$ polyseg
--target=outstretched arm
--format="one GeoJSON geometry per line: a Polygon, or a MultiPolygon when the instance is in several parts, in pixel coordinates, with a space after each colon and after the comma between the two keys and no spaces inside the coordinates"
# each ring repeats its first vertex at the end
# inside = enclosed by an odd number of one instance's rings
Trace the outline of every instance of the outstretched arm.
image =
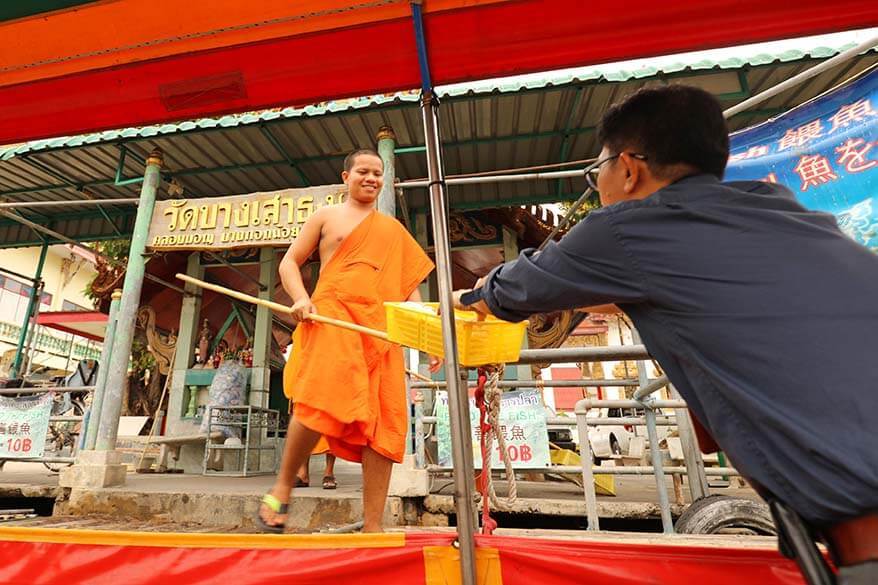
{"type": "Polygon", "coordinates": [[[507,321],[520,321],[533,314],[586,307],[602,307],[618,303],[637,303],[646,300],[647,296],[642,284],[644,278],[634,267],[616,237],[610,223],[611,219],[601,214],[592,213],[558,243],[551,242],[543,251],[525,250],[517,259],[496,268],[476,286],[473,292],[459,290],[455,294],[455,303],[485,313],[489,313],[507,321]]]}

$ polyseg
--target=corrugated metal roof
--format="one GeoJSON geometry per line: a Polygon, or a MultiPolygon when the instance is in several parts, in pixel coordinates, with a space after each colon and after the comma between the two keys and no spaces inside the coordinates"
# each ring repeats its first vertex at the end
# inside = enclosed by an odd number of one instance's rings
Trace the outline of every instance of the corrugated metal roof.
{"type": "MultiPolygon", "coordinates": [[[[5,201],[67,200],[68,204],[51,212],[23,211],[36,220],[55,221],[53,229],[72,236],[107,237],[127,230],[134,207],[106,205],[101,210],[75,203],[75,199],[137,197],[139,183],[115,183],[121,152],[127,152],[119,177],[136,179],[143,173],[143,159],[154,147],[163,150],[166,172],[184,188],[184,197],[223,195],[338,182],[341,158],[352,149],[373,144],[380,127],[392,126],[397,138],[396,176],[404,180],[422,177],[427,173],[417,92],[402,93],[331,102],[302,108],[289,108],[32,142],[0,150],[0,198],[5,201]],[[118,224],[112,228],[105,215],[118,224]]],[[[589,158],[598,154],[593,130],[606,108],[621,97],[649,84],[675,82],[694,83],[716,94],[727,108],[847,48],[803,51],[624,71],[591,70],[568,75],[514,81],[498,80],[441,91],[441,125],[446,173],[459,174],[530,166],[589,158]]],[[[453,205],[467,208],[572,199],[585,187],[581,180],[453,186],[449,194],[453,205]]],[[[877,63],[878,52],[872,50],[762,104],[759,109],[734,118],[729,125],[734,131],[800,104],[877,63]]],[[[0,231],[0,246],[39,241],[26,230],[0,231]]],[[[426,207],[425,191],[412,189],[405,194],[410,208],[426,207]]],[[[0,219],[0,226],[8,226],[11,220],[0,219]]]]}

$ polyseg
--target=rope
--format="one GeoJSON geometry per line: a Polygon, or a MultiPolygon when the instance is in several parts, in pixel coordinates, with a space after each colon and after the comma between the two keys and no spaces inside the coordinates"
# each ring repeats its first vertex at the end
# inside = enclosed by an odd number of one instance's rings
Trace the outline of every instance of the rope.
{"type": "Polygon", "coordinates": [[[478,369],[478,383],[475,393],[475,397],[480,413],[482,468],[478,481],[482,502],[482,532],[490,535],[498,525],[490,516],[490,502],[497,509],[509,508],[517,500],[517,486],[514,473],[499,420],[502,391],[498,388],[502,367],[486,366],[478,369]],[[503,501],[496,495],[491,470],[491,458],[493,450],[493,442],[496,437],[501,460],[504,464],[508,487],[508,495],[503,501]]]}

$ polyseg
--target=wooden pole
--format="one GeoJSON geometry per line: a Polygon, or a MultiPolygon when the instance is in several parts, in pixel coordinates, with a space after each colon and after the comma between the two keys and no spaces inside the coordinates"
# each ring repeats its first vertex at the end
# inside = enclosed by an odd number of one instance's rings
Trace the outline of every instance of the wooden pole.
{"type": "MultiPolygon", "coordinates": [[[[281,313],[292,314],[292,308],[273,301],[256,297],[218,285],[197,279],[184,274],[178,273],[175,277],[186,282],[217,293],[226,295],[245,302],[266,307],[273,311],[281,313]]],[[[352,323],[312,313],[306,317],[313,321],[331,325],[379,338],[385,340],[389,340],[386,332],[366,327],[352,323]]]]}

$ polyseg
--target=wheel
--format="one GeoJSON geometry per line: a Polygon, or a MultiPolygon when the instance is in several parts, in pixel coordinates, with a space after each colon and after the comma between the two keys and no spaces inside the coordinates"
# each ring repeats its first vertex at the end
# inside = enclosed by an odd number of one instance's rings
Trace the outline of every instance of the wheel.
{"type": "Polygon", "coordinates": [[[722,495],[711,495],[696,500],[678,517],[675,527],[677,532],[683,534],[740,534],[777,535],[768,505],[758,501],[722,495]]]}

